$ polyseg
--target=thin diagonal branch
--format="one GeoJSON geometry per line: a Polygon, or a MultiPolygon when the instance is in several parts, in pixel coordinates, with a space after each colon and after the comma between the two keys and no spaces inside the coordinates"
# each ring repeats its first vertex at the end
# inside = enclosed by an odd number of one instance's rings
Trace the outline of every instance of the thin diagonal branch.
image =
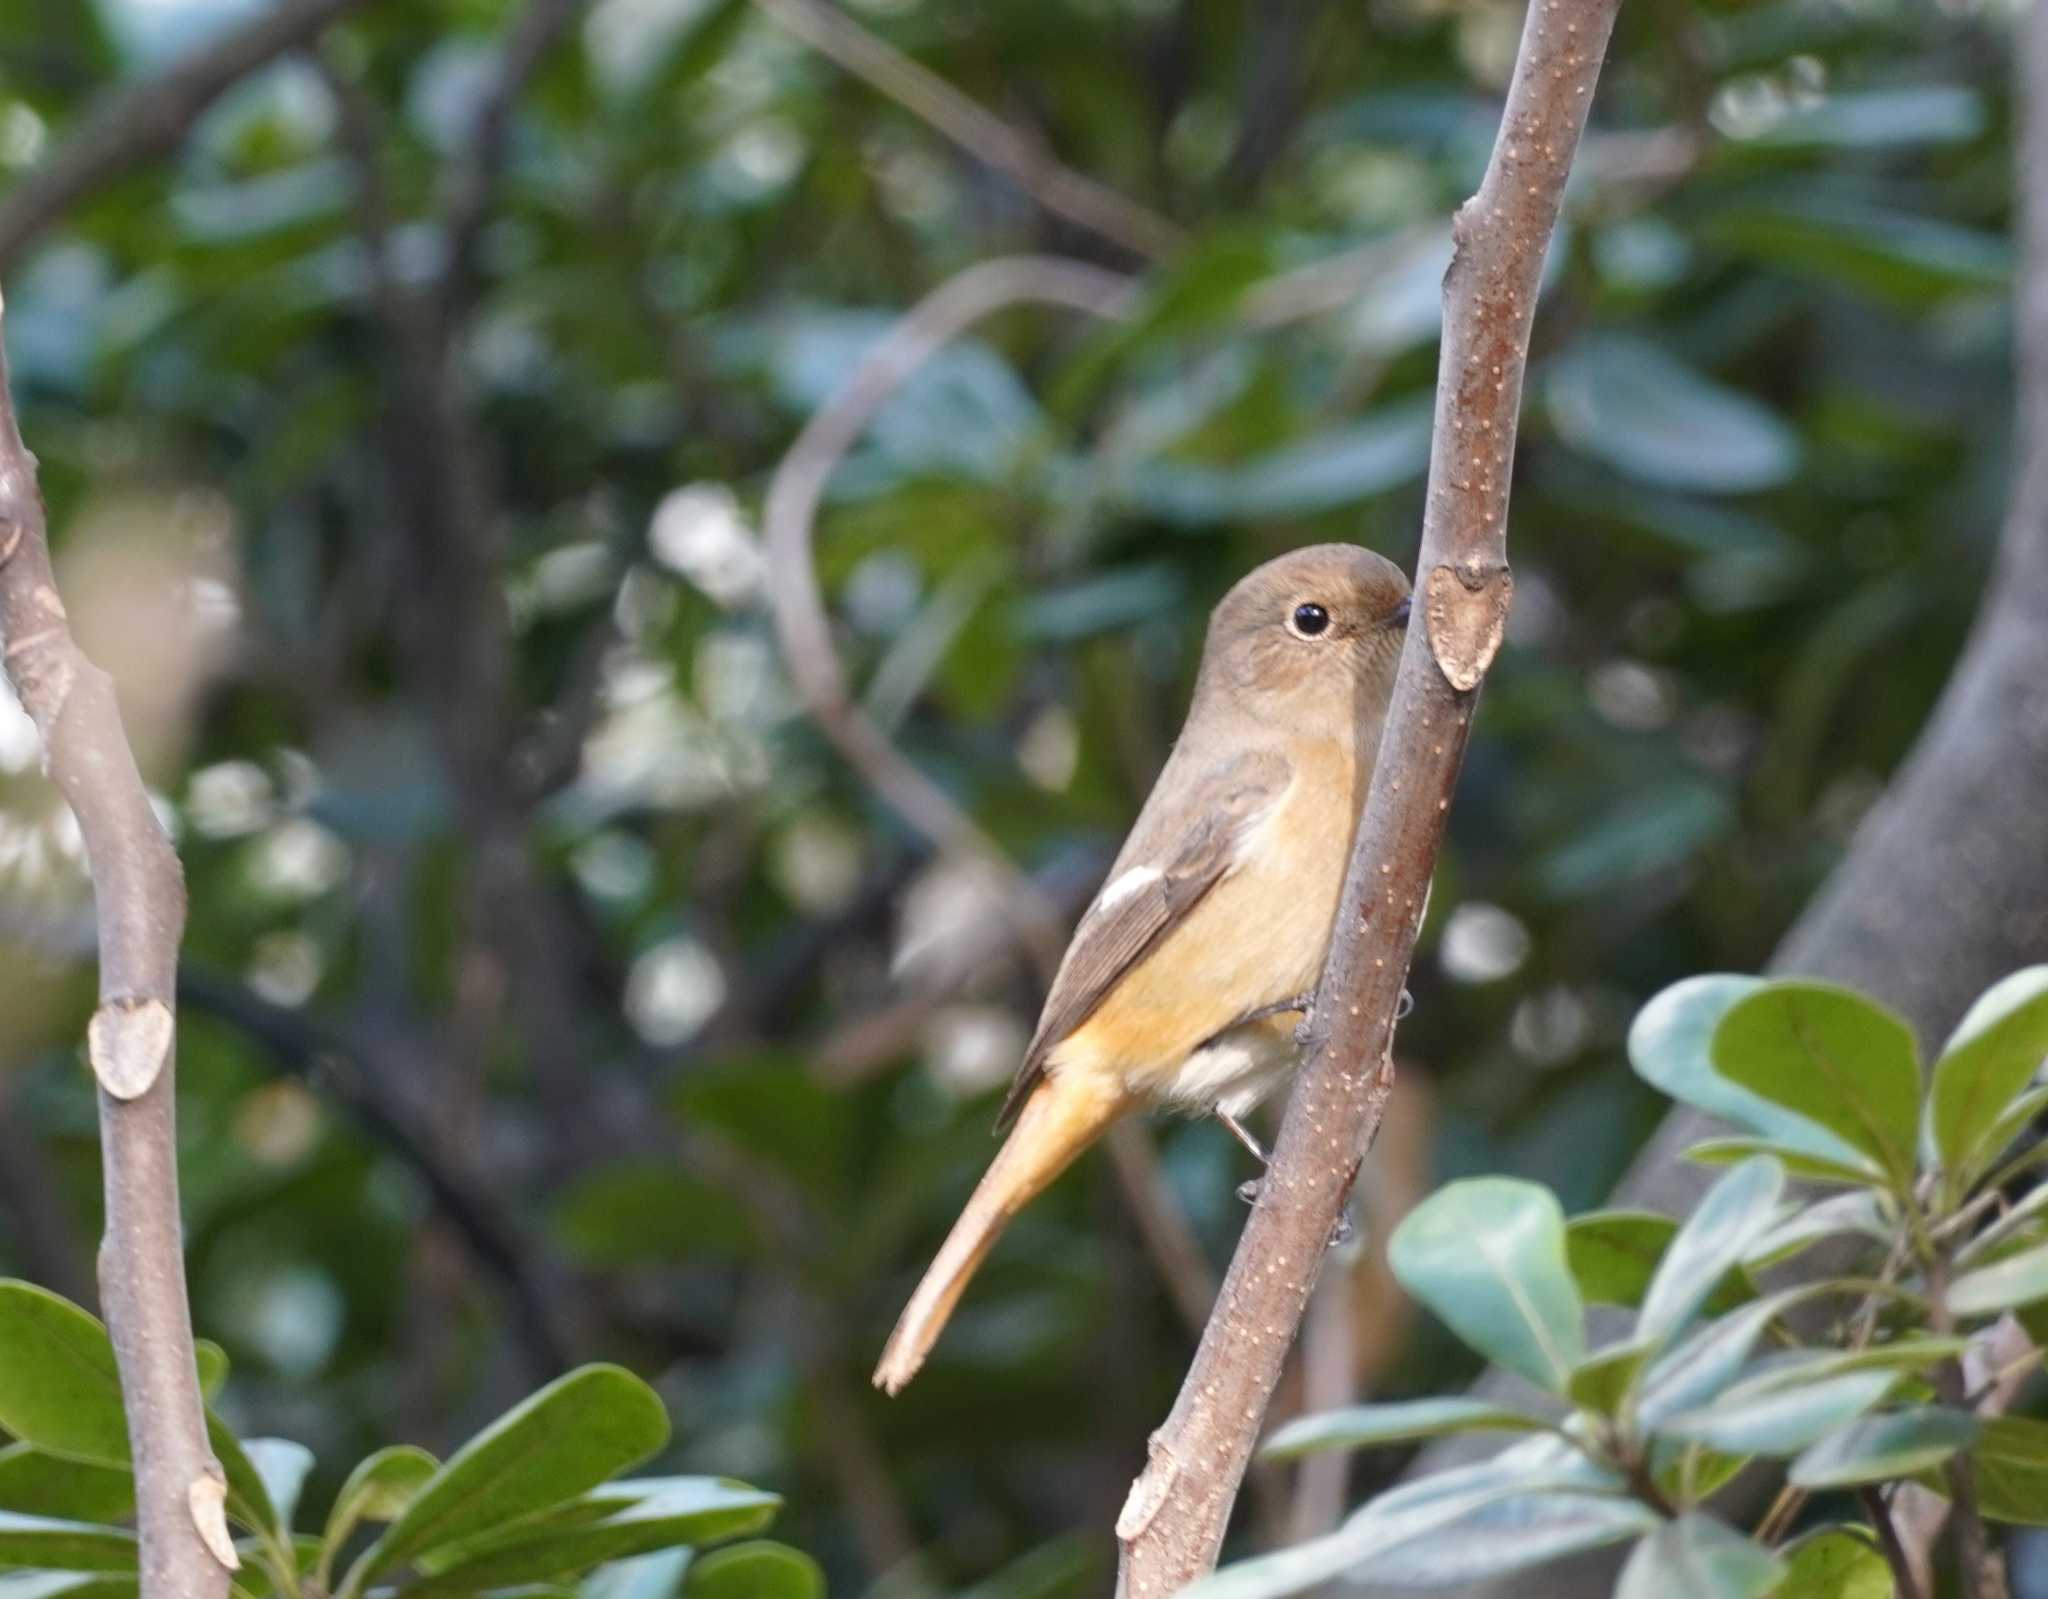
{"type": "Polygon", "coordinates": [[[813,530],[826,483],[877,413],[923,363],[968,328],[998,311],[1020,305],[1051,305],[1107,318],[1124,314],[1136,292],[1129,279],[1083,263],[1052,257],[1003,257],[967,268],[924,298],[864,354],[848,381],[808,422],[777,468],[763,511],[767,558],[777,580],[768,587],[777,631],[797,688],[813,720],[878,795],[909,825],[947,855],[980,861],[1002,876],[1011,919],[1049,978],[1061,955],[1062,930],[1048,904],[946,792],[906,759],[854,701],[832,639],[813,557],[813,530]]]}
{"type": "Polygon", "coordinates": [[[823,55],[899,103],[979,161],[1006,176],[1044,208],[1146,259],[1171,255],[1186,245],[1187,235],[1176,224],[1098,182],[1063,165],[1032,136],[1015,127],[864,28],[827,0],[754,0],[760,10],[823,55]]]}
{"type": "Polygon", "coordinates": [[[0,200],[0,272],[9,267],[26,245],[79,200],[136,167],[174,150],[194,123],[225,92],[244,77],[295,48],[357,5],[362,0],[286,0],[153,78],[110,90],[86,113],[77,132],[0,200]]]}
{"type": "Polygon", "coordinates": [[[1546,0],[1530,7],[1499,133],[1481,188],[1454,219],[1455,258],[1447,275],[1431,466],[1418,567],[1416,622],[1409,630],[1371,789],[1359,828],[1312,1017],[1312,1045],[1283,1122],[1270,1169],[1182,1391],[1119,1518],[1120,1592],[1128,1599],[1162,1599],[1212,1568],[1263,1416],[1350,1186],[1391,1093],[1393,1024],[1467,739],[1476,694],[1502,637],[1510,592],[1505,540],[1512,458],[1539,275],[1620,0],[1546,0]]]}
{"type": "Polygon", "coordinates": [[[36,467],[16,424],[4,352],[0,349],[0,629],[7,675],[39,730],[49,775],[78,819],[92,871],[99,946],[99,1002],[88,1031],[88,1060],[98,1082],[106,1225],[100,1255],[100,1297],[119,1369],[134,1469],[143,1592],[200,1599],[224,1595],[236,1561],[223,1516],[225,1479],[207,1441],[184,1273],[176,1159],[174,1078],[175,976],[186,908],[182,870],[150,802],[124,730],[113,681],[75,643],[54,581],[36,467]]]}

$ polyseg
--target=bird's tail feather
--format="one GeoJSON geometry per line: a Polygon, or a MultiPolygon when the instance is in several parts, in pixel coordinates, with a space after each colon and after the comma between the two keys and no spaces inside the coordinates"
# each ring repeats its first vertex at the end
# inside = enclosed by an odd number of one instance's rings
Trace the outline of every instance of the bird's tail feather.
{"type": "Polygon", "coordinates": [[[895,1395],[916,1375],[951,1316],[964,1289],[1011,1219],[1046,1187],[1130,1105],[1126,1097],[1101,1092],[1071,1075],[1043,1079],[1024,1104],[1012,1129],[899,1318],[873,1377],[876,1386],[895,1395]]]}

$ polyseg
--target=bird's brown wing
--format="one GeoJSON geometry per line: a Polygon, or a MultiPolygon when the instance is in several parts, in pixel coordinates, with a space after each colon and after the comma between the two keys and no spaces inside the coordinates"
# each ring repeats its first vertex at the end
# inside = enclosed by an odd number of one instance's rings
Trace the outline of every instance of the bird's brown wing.
{"type": "Polygon", "coordinates": [[[1082,918],[1058,970],[1037,1027],[997,1119],[997,1134],[1006,1129],[1044,1074],[1047,1054],[1093,1014],[1120,979],[1178,926],[1232,865],[1241,832],[1286,789],[1292,771],[1286,758],[1275,750],[1241,751],[1195,778],[1176,781],[1171,767],[1162,776],[1097,897],[1082,918]],[[1151,873],[1130,883],[1131,872],[1151,873]]]}

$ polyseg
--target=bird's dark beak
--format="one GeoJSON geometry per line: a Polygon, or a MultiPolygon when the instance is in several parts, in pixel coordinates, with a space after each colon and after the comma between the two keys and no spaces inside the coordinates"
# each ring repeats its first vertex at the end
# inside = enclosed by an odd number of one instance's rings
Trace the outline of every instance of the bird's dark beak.
{"type": "Polygon", "coordinates": [[[1412,606],[1412,596],[1403,598],[1389,616],[1388,623],[1389,627],[1405,628],[1409,622],[1412,606]]]}

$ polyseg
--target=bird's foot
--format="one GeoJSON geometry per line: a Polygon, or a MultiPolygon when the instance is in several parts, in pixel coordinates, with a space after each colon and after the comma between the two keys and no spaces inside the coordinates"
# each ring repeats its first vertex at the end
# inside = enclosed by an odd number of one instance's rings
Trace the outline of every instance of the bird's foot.
{"type": "MultiPolygon", "coordinates": [[[[1356,1235],[1351,1201],[1348,1196],[1330,1235],[1328,1247],[1335,1249],[1348,1245],[1356,1235]]],[[[1241,1183],[1236,1190],[1237,1199],[1248,1205],[1255,1204],[1263,1187],[1264,1177],[1256,1177],[1241,1183]]]]}

